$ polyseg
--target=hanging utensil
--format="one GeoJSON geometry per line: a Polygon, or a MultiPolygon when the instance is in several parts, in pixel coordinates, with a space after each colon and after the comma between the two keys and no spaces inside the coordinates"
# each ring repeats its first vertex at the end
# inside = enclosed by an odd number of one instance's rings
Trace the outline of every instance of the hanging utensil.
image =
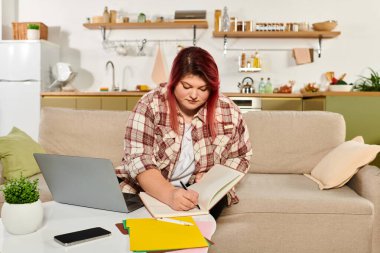
{"type": "Polygon", "coordinates": [[[145,56],[145,53],[143,52],[145,45],[147,42],[146,38],[145,40],[144,38],[141,42],[141,45],[138,45],[138,50],[139,50],[137,54],[139,56],[145,56]]]}

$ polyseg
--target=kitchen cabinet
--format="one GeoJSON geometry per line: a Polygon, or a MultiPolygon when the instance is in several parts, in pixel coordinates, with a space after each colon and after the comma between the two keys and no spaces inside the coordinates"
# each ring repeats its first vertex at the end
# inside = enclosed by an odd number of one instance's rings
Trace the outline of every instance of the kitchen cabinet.
{"type": "Polygon", "coordinates": [[[44,107],[54,107],[63,108],[76,109],[76,97],[66,96],[64,97],[42,97],[41,102],[41,106],[44,107]]]}
{"type": "Polygon", "coordinates": [[[118,92],[117,91],[117,95],[103,95],[99,92],[95,92],[88,95],[84,92],[75,96],[59,95],[46,95],[47,91],[46,93],[42,95],[41,102],[41,107],[53,107],[68,108],[82,110],[116,110],[123,111],[127,110],[131,111],[135,106],[144,93],[142,92],[130,92],[133,94],[131,95],[127,93],[123,95],[118,92]]]}
{"type": "Polygon", "coordinates": [[[265,97],[261,98],[261,102],[262,110],[287,110],[302,111],[302,98],[263,98],[265,97]]]}
{"type": "Polygon", "coordinates": [[[101,97],[77,97],[76,100],[76,109],[85,110],[99,110],[102,108],[101,101],[101,97]]]}
{"type": "MultiPolygon", "coordinates": [[[[342,114],[346,122],[346,139],[349,140],[357,136],[363,136],[366,144],[375,144],[380,145],[380,97],[380,92],[374,92],[370,94],[372,92],[365,92],[369,95],[361,95],[360,93],[355,96],[326,96],[326,111],[336,112],[342,114]],[[378,94],[376,97],[374,93],[378,94]]],[[[378,155],[376,160],[371,163],[380,167],[380,156],[378,155]]]]}
{"type": "Polygon", "coordinates": [[[127,102],[128,98],[124,97],[102,97],[101,100],[102,104],[101,108],[103,109],[101,110],[115,110],[122,111],[127,110],[127,102]]]}
{"type": "Polygon", "coordinates": [[[303,111],[308,111],[315,110],[324,111],[326,110],[325,103],[325,98],[323,97],[324,98],[318,97],[314,97],[316,98],[304,98],[302,102],[303,102],[303,111]]]}
{"type": "Polygon", "coordinates": [[[127,109],[128,111],[132,111],[135,106],[139,100],[140,100],[141,96],[129,96],[127,99],[127,109]]]}

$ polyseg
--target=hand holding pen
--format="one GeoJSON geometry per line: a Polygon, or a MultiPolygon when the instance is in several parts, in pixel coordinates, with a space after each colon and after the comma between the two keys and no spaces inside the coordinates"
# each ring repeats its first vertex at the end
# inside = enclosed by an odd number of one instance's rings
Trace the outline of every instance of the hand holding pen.
{"type": "MultiPolygon", "coordinates": [[[[187,191],[188,190],[185,184],[181,181],[180,182],[180,183],[183,189],[187,191]]],[[[200,211],[200,208],[198,204],[196,206],[200,211]]]]}

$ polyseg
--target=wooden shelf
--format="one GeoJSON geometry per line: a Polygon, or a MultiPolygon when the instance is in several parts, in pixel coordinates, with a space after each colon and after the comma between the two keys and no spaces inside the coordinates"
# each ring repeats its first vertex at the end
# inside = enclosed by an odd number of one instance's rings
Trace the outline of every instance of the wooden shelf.
{"type": "Polygon", "coordinates": [[[259,68],[253,68],[249,67],[243,68],[239,67],[239,72],[259,72],[263,69],[259,68]]]}
{"type": "Polygon", "coordinates": [[[226,36],[229,38],[333,38],[338,36],[342,33],[337,31],[336,32],[332,31],[333,32],[314,31],[292,32],[283,32],[279,31],[275,32],[266,31],[252,32],[215,32],[214,30],[213,35],[215,37],[222,37],[226,36]]]}
{"type": "Polygon", "coordinates": [[[151,23],[153,22],[147,23],[87,23],[83,24],[83,26],[89,29],[144,29],[174,29],[189,28],[193,28],[193,26],[196,26],[196,28],[204,28],[204,29],[208,28],[208,24],[207,21],[197,21],[195,22],[187,21],[185,22],[157,22],[151,23]]]}

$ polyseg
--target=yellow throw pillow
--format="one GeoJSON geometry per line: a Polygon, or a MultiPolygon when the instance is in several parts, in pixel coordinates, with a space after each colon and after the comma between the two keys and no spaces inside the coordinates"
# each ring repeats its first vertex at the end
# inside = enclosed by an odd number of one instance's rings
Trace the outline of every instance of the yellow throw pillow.
{"type": "Polygon", "coordinates": [[[39,168],[33,156],[33,153],[45,153],[41,146],[25,133],[19,129],[14,126],[10,133],[6,136],[0,137],[0,160],[2,164],[3,169],[2,176],[8,180],[19,177],[21,174],[26,177],[34,175],[40,172],[39,168]]]}
{"type": "Polygon", "coordinates": [[[316,182],[321,190],[341,187],[350,180],[353,175],[355,175],[362,166],[366,165],[375,159],[380,150],[380,145],[372,145],[364,144],[364,140],[360,135],[351,140],[343,143],[330,152],[314,167],[310,174],[306,174],[304,175],[316,182]]]}

